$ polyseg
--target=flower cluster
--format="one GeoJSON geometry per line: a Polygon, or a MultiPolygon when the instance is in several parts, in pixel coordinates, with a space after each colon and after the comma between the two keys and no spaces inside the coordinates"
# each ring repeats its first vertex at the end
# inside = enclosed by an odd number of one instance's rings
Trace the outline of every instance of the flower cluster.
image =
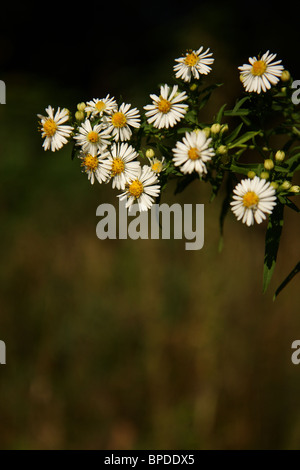
{"type": "Polygon", "coordinates": [[[44,149],[56,152],[68,142],[73,142],[72,155],[78,157],[82,171],[87,175],[90,182],[111,183],[113,188],[119,191],[118,197],[126,200],[126,208],[137,202],[140,211],[147,211],[160,196],[163,190],[171,179],[177,179],[177,192],[182,191],[195,179],[211,184],[212,199],[217,195],[222,184],[226,180],[226,194],[220,219],[222,232],[225,215],[230,207],[235,217],[247,226],[261,223],[268,217],[266,251],[269,231],[282,221],[283,205],[299,210],[289,197],[300,193],[299,186],[293,183],[294,174],[299,168],[299,148],[296,144],[300,136],[300,114],[291,100],[292,88],[292,79],[289,73],[270,51],[256,57],[250,57],[249,62],[237,68],[244,91],[231,110],[224,104],[213,118],[202,121],[203,109],[212,94],[220,85],[216,84],[205,86],[204,81],[212,69],[214,58],[209,48],[202,47],[188,50],[174,61],[172,83],[161,85],[157,94],[150,94],[150,103],[145,105],[142,112],[128,103],[120,102],[114,97],[109,95],[78,104],[74,116],[66,109],[54,110],[50,105],[46,109],[46,116],[38,114],[44,149]],[[280,149],[272,145],[273,136],[280,135],[286,137],[286,141],[280,149]],[[256,163],[241,162],[242,156],[250,153],[257,155],[256,163]],[[268,125],[270,118],[276,117],[277,127],[268,125]]]}

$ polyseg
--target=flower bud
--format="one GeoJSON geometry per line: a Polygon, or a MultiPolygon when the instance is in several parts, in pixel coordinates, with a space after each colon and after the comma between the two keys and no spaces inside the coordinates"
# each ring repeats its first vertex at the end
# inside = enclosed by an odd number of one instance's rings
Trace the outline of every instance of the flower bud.
{"type": "Polygon", "coordinates": [[[218,123],[216,123],[212,125],[210,129],[212,134],[218,134],[220,132],[221,128],[220,124],[218,123]]]}
{"type": "Polygon", "coordinates": [[[220,155],[226,155],[227,153],[227,147],[224,145],[220,145],[217,149],[217,153],[220,155]]]}
{"type": "Polygon", "coordinates": [[[282,81],[285,82],[289,81],[291,77],[289,71],[287,70],[283,70],[283,71],[280,78],[281,78],[282,81]]]}
{"type": "Polygon", "coordinates": [[[281,150],[278,150],[275,155],[275,160],[278,162],[282,162],[284,160],[285,156],[285,152],[281,150]]]}
{"type": "Polygon", "coordinates": [[[86,106],[87,105],[83,102],[79,103],[78,102],[77,107],[78,111],[84,111],[86,106]]]}
{"type": "Polygon", "coordinates": [[[85,118],[85,115],[83,111],[76,111],[75,116],[76,120],[81,121],[85,118]]]}
{"type": "Polygon", "coordinates": [[[292,186],[292,184],[288,181],[286,180],[281,184],[279,189],[285,191],[285,190],[289,190],[292,186]]]}
{"type": "Polygon", "coordinates": [[[298,185],[295,185],[291,186],[289,190],[290,192],[299,193],[300,191],[300,187],[298,185]]]}
{"type": "Polygon", "coordinates": [[[269,178],[269,173],[265,171],[263,171],[262,173],[261,171],[260,178],[263,179],[268,180],[269,178]]]}
{"type": "Polygon", "coordinates": [[[254,171],[250,170],[247,174],[248,178],[253,179],[256,175],[256,173],[254,171]]]}
{"type": "Polygon", "coordinates": [[[221,126],[221,133],[227,132],[229,128],[229,127],[227,123],[221,126]]]}
{"type": "Polygon", "coordinates": [[[272,170],[274,167],[274,162],[270,159],[266,159],[264,162],[264,168],[267,170],[272,170]]]}
{"type": "Polygon", "coordinates": [[[210,136],[210,127],[205,127],[202,131],[204,132],[207,138],[210,136]]]}
{"type": "Polygon", "coordinates": [[[191,91],[195,91],[197,88],[197,84],[196,83],[192,83],[194,84],[190,85],[190,89],[191,91]]]}
{"type": "Polygon", "coordinates": [[[270,187],[271,185],[276,191],[278,189],[279,185],[277,182],[274,181],[270,183],[270,187]]]}
{"type": "Polygon", "coordinates": [[[155,153],[153,149],[151,148],[149,148],[147,149],[145,154],[147,158],[153,158],[155,155],[155,153]]]}

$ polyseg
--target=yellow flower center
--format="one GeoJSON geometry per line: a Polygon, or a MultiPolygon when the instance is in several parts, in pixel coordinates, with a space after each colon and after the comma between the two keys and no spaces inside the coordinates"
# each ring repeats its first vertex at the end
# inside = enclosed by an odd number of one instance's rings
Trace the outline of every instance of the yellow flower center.
{"type": "Polygon", "coordinates": [[[243,197],[243,204],[245,207],[250,208],[257,205],[259,201],[259,198],[255,192],[251,191],[248,191],[243,197]]]}
{"type": "Polygon", "coordinates": [[[163,113],[165,114],[169,112],[171,108],[171,103],[167,100],[163,98],[161,98],[158,104],[158,110],[163,113]]]}
{"type": "Polygon", "coordinates": [[[98,132],[97,134],[95,131],[90,131],[87,136],[87,138],[91,143],[95,143],[98,142],[99,138],[98,132]]]}
{"type": "Polygon", "coordinates": [[[130,194],[136,198],[139,198],[140,196],[143,192],[143,187],[142,183],[138,180],[134,180],[129,186],[128,190],[130,194]]]}
{"type": "Polygon", "coordinates": [[[162,166],[163,168],[162,162],[158,161],[157,161],[153,163],[151,167],[152,171],[154,171],[156,173],[160,173],[162,170],[162,166]]]}
{"type": "Polygon", "coordinates": [[[100,112],[102,111],[106,108],[106,104],[102,101],[97,101],[99,102],[95,103],[95,108],[98,109],[96,110],[100,112]]]}
{"type": "Polygon", "coordinates": [[[111,120],[114,127],[116,127],[121,128],[125,126],[127,122],[126,116],[121,112],[118,112],[114,113],[111,120]]]}
{"type": "Polygon", "coordinates": [[[91,154],[87,154],[84,158],[81,164],[81,166],[84,166],[87,173],[89,171],[95,172],[98,167],[99,164],[98,159],[96,156],[92,156],[91,154]]]}
{"type": "Polygon", "coordinates": [[[191,67],[196,65],[199,60],[199,57],[193,52],[187,54],[184,60],[185,64],[191,67]]]}
{"type": "Polygon", "coordinates": [[[188,152],[188,157],[192,160],[197,160],[200,156],[198,152],[197,148],[190,148],[188,152]]]}
{"type": "Polygon", "coordinates": [[[252,75],[256,76],[260,76],[264,74],[267,68],[267,67],[266,63],[262,60],[257,60],[259,61],[254,62],[252,66],[252,75]]]}
{"type": "Polygon", "coordinates": [[[119,158],[115,158],[112,163],[112,167],[111,172],[112,170],[112,176],[114,176],[123,172],[125,168],[125,165],[122,159],[118,157],[119,158]]]}
{"type": "Polygon", "coordinates": [[[57,129],[57,125],[53,119],[49,118],[50,119],[47,119],[43,125],[43,130],[47,137],[51,137],[55,134],[57,129]]]}

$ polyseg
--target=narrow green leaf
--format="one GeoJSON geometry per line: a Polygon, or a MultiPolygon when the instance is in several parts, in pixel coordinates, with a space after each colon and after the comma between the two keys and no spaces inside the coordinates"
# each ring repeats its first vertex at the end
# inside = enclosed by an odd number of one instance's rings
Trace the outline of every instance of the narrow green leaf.
{"type": "Polygon", "coordinates": [[[300,262],[297,263],[297,264],[287,277],[285,279],[276,290],[274,295],[273,300],[275,300],[275,299],[278,295],[286,286],[300,270],[300,262]]]}
{"type": "Polygon", "coordinates": [[[248,96],[245,97],[239,100],[236,104],[233,109],[234,112],[238,111],[243,104],[248,100],[251,98],[248,96]]]}
{"type": "Polygon", "coordinates": [[[235,163],[233,162],[230,166],[230,170],[233,172],[240,174],[247,175],[250,170],[257,171],[255,172],[259,173],[261,172],[263,168],[263,164],[261,163],[253,164],[255,163],[247,164],[235,163]]]}
{"type": "Polygon", "coordinates": [[[221,123],[222,118],[224,113],[225,107],[227,106],[226,102],[220,109],[218,112],[218,113],[215,120],[216,123],[221,123]]]}
{"type": "Polygon", "coordinates": [[[249,132],[245,132],[242,136],[238,137],[235,141],[230,143],[228,146],[228,148],[233,148],[243,144],[248,141],[254,137],[259,134],[260,131],[247,131],[249,132]]]}
{"type": "Polygon", "coordinates": [[[263,272],[263,292],[265,292],[270,282],[275,268],[280,240],[282,231],[283,223],[283,217],[284,205],[278,202],[269,218],[266,234],[265,243],[264,269],[263,272]]]}
{"type": "Polygon", "coordinates": [[[238,125],[234,130],[225,140],[225,144],[227,145],[235,139],[238,135],[243,125],[243,123],[242,123],[238,125]]]}

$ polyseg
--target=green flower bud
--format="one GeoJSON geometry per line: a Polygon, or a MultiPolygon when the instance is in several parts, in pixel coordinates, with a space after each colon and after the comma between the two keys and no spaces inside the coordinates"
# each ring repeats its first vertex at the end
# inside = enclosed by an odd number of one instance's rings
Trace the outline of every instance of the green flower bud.
{"type": "Polygon", "coordinates": [[[279,185],[277,182],[274,181],[270,183],[270,187],[271,185],[276,191],[278,189],[279,185]]]}
{"type": "Polygon", "coordinates": [[[280,78],[281,78],[282,81],[285,82],[289,81],[291,77],[289,71],[287,70],[283,70],[283,71],[280,78]]]}
{"type": "Polygon", "coordinates": [[[85,115],[83,111],[76,111],[75,116],[76,120],[81,121],[85,118],[85,115]]]}
{"type": "Polygon", "coordinates": [[[227,123],[221,126],[221,133],[227,132],[229,128],[229,127],[227,123]]]}
{"type": "Polygon", "coordinates": [[[269,178],[269,173],[265,171],[263,171],[262,173],[261,171],[260,178],[263,179],[268,180],[269,178]]]}
{"type": "Polygon", "coordinates": [[[264,168],[267,170],[272,170],[274,167],[274,162],[270,159],[266,159],[264,162],[264,168]]]}
{"type": "Polygon", "coordinates": [[[290,192],[299,193],[300,191],[300,187],[298,185],[295,185],[291,186],[289,190],[290,192]]]}
{"type": "Polygon", "coordinates": [[[286,180],[281,184],[279,189],[285,191],[285,190],[289,190],[292,186],[292,184],[288,181],[286,180]]]}
{"type": "Polygon", "coordinates": [[[254,171],[250,170],[247,174],[248,178],[253,179],[256,175],[256,173],[254,171]]]}
{"type": "Polygon", "coordinates": [[[212,134],[218,134],[220,132],[221,128],[220,124],[216,123],[212,125],[210,129],[212,134]]]}
{"type": "Polygon", "coordinates": [[[86,106],[87,105],[83,102],[79,103],[78,102],[77,107],[78,111],[84,111],[86,106]]]}
{"type": "Polygon", "coordinates": [[[202,131],[204,132],[207,138],[210,136],[210,131],[211,131],[210,127],[205,127],[202,131]]]}
{"type": "Polygon", "coordinates": [[[155,153],[153,149],[151,148],[149,148],[147,149],[145,154],[147,158],[153,158],[155,155],[155,153]]]}
{"type": "Polygon", "coordinates": [[[275,160],[278,162],[282,162],[284,160],[285,156],[285,152],[281,150],[278,150],[275,155],[275,160]]]}
{"type": "Polygon", "coordinates": [[[224,145],[220,145],[217,149],[217,153],[220,155],[226,155],[227,153],[227,147],[224,145]]]}

